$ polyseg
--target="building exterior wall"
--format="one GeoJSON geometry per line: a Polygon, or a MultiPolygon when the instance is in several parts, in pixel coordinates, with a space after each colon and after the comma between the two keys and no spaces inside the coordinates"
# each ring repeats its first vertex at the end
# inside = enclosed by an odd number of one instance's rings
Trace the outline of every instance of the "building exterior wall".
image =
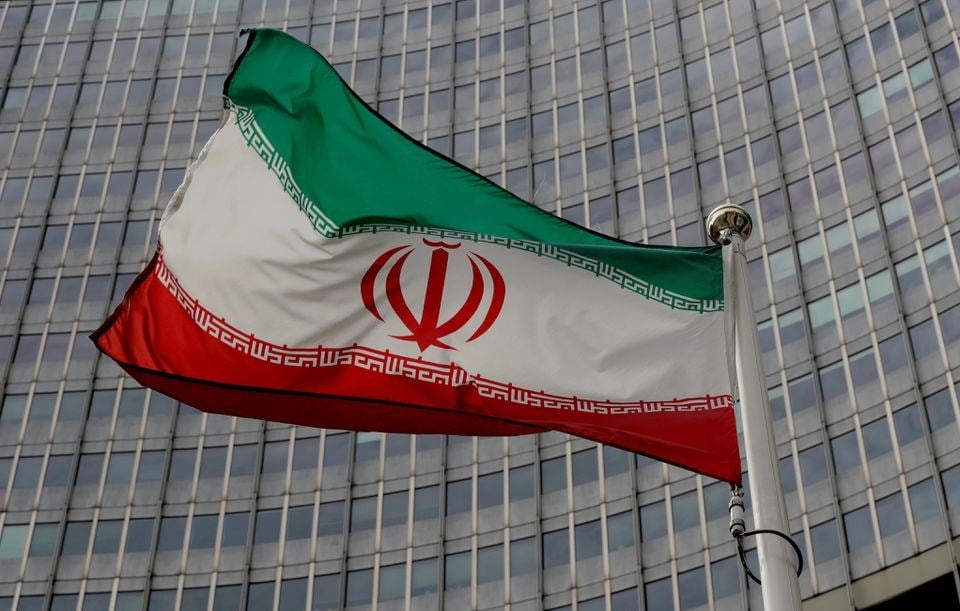
{"type": "Polygon", "coordinates": [[[959,1],[955,0],[529,0],[100,0],[10,1],[0,10],[0,610],[337,609],[716,609],[760,608],[758,587],[748,588],[727,529],[727,485],[559,433],[504,439],[343,433],[207,415],[143,389],[96,353],[88,339],[150,256],[163,206],[221,116],[221,86],[238,49],[237,31],[260,24],[285,29],[323,52],[361,96],[407,132],[549,211],[613,236],[655,244],[702,245],[704,215],[724,201],[745,205],[758,225],[747,254],[792,531],[807,559],[801,589],[810,609],[871,605],[894,593],[956,570],[960,512],[960,263],[960,167],[955,126],[960,127],[959,1]]]}

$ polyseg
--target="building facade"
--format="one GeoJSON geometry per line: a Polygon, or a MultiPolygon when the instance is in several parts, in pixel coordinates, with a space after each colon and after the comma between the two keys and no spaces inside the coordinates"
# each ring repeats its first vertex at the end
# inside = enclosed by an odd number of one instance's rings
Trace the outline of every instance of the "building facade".
{"type": "Polygon", "coordinates": [[[151,255],[162,208],[221,116],[221,89],[246,26],[283,28],[323,52],[363,98],[407,132],[551,212],[604,233],[651,244],[704,245],[703,218],[716,204],[742,203],[755,218],[749,266],[792,534],[807,558],[801,589],[809,609],[868,608],[901,593],[934,592],[942,608],[957,608],[960,519],[960,264],[960,71],[957,0],[262,0],[8,0],[0,9],[0,611],[308,609],[724,610],[762,607],[757,586],[747,583],[727,528],[727,485],[637,456],[556,433],[505,439],[344,433],[207,415],[139,387],[95,351],[89,338],[151,255]]]}

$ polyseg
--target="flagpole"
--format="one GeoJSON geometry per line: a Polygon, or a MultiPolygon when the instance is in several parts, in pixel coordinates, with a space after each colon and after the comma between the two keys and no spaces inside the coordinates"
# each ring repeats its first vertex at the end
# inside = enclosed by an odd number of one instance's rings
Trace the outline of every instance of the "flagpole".
{"type": "MultiPolygon", "coordinates": [[[[732,281],[732,289],[727,294],[727,299],[733,298],[735,356],[737,384],[739,393],[744,445],[755,530],[777,531],[788,537],[790,533],[785,502],[780,481],[775,440],[760,355],[759,340],[749,287],[744,242],[749,238],[752,228],[752,219],[741,206],[725,205],[712,210],[707,220],[708,235],[716,244],[730,247],[724,254],[725,272],[732,281]]],[[[757,543],[763,604],[765,611],[799,611],[801,607],[796,552],[783,538],[769,534],[757,535],[757,543]]]]}

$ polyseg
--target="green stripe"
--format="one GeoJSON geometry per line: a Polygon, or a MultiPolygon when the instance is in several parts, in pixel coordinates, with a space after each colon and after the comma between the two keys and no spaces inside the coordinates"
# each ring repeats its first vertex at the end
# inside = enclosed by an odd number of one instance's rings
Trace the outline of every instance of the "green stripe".
{"type": "Polygon", "coordinates": [[[337,229],[374,224],[402,224],[417,227],[432,227],[552,245],[610,265],[661,289],[695,300],[723,302],[721,250],[717,247],[687,248],[637,246],[592,232],[534,207],[479,175],[417,143],[375,113],[355,95],[320,54],[287,34],[264,28],[250,32],[247,47],[224,86],[230,104],[253,112],[241,129],[249,145],[255,148],[316,228],[324,235],[332,235],[337,229]]]}

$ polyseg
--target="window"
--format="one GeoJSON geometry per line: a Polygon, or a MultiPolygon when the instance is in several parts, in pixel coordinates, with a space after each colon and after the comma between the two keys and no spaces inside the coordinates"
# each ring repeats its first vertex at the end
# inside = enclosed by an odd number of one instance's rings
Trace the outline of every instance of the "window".
{"type": "Polygon", "coordinates": [[[956,50],[952,44],[949,44],[934,52],[934,59],[942,79],[956,69],[959,63],[956,50]]]}
{"type": "Polygon", "coordinates": [[[290,507],[287,511],[287,541],[291,541],[297,539],[309,539],[311,531],[313,528],[313,505],[302,505],[295,507],[290,507]]]}
{"type": "Polygon", "coordinates": [[[574,532],[575,538],[575,548],[576,558],[578,561],[598,556],[602,554],[602,541],[601,524],[599,520],[595,520],[575,526],[574,532]]]}
{"type": "Polygon", "coordinates": [[[503,564],[504,554],[502,544],[479,548],[477,552],[477,583],[480,584],[503,580],[504,576],[504,568],[503,564]]]}
{"type": "Polygon", "coordinates": [[[846,324],[850,322],[852,317],[864,312],[864,305],[861,287],[858,282],[847,287],[838,290],[837,295],[841,316],[846,324]]]}
{"type": "Polygon", "coordinates": [[[478,509],[502,505],[503,501],[503,472],[495,472],[478,477],[477,492],[478,497],[477,501],[478,509]]]}
{"type": "Polygon", "coordinates": [[[877,379],[878,376],[872,348],[868,348],[851,356],[849,360],[851,376],[853,382],[854,388],[864,388],[877,379]]]}
{"type": "Polygon", "coordinates": [[[407,521],[408,494],[406,490],[383,495],[381,525],[385,527],[400,525],[405,525],[407,521]]]}
{"type": "MultiPolygon", "coordinates": [[[[330,575],[318,575],[314,578],[313,591],[313,611],[330,610],[339,608],[340,604],[340,574],[332,574],[330,575]]],[[[230,607],[230,611],[240,607],[238,606],[230,607]]]]}
{"type": "Polygon", "coordinates": [[[786,352],[792,344],[801,342],[804,337],[802,310],[798,308],[779,315],[777,320],[780,333],[781,343],[786,352]]]}
{"type": "Polygon", "coordinates": [[[532,537],[521,539],[510,541],[510,564],[511,576],[521,575],[535,571],[537,565],[535,541],[536,540],[532,537]]]}
{"type": "MultiPolygon", "coordinates": [[[[823,331],[831,333],[835,332],[833,325],[835,320],[833,306],[833,301],[831,295],[827,295],[819,299],[808,304],[808,312],[811,322],[811,326],[815,337],[815,341],[820,341],[821,336],[820,332],[823,331]],[[829,325],[829,329],[824,328],[829,325]]],[[[829,341],[833,336],[823,336],[823,341],[829,341]]]]}
{"type": "Polygon", "coordinates": [[[91,522],[87,521],[73,521],[67,523],[61,548],[61,556],[76,555],[85,555],[86,553],[89,541],[91,528],[91,522]]]}
{"type": "Polygon", "coordinates": [[[903,504],[900,493],[899,492],[876,501],[877,517],[881,535],[883,537],[887,537],[903,531],[907,529],[907,523],[903,504]]]}
{"type": "Polygon", "coordinates": [[[740,593],[740,579],[738,566],[739,562],[737,557],[733,556],[716,561],[711,564],[711,573],[713,588],[713,594],[715,599],[720,600],[740,593]]]}
{"type": "Polygon", "coordinates": [[[787,456],[779,460],[779,468],[783,490],[785,493],[794,492],[797,485],[792,456],[787,456]]]}
{"type": "Polygon", "coordinates": [[[414,499],[414,520],[417,521],[431,519],[439,518],[440,502],[439,485],[416,488],[414,499]]]}
{"type": "Polygon", "coordinates": [[[81,455],[75,482],[75,486],[94,485],[99,485],[104,459],[103,453],[87,453],[81,455]]]}
{"type": "Polygon", "coordinates": [[[13,483],[13,489],[19,489],[32,488],[36,487],[40,478],[43,456],[21,456],[17,463],[17,468],[13,483]]]}
{"type": "Polygon", "coordinates": [[[326,467],[346,464],[347,452],[349,444],[349,434],[343,433],[334,435],[327,435],[325,439],[323,462],[323,466],[326,467]]]}
{"type": "Polygon", "coordinates": [[[699,504],[696,491],[693,491],[673,497],[672,502],[673,526],[675,531],[679,532],[689,528],[693,528],[699,526],[699,504]]]}
{"type": "Polygon", "coordinates": [[[799,453],[798,457],[799,459],[801,475],[805,486],[809,486],[813,484],[827,479],[826,457],[822,445],[817,445],[799,453]]]}
{"type": "Polygon", "coordinates": [[[176,593],[176,589],[172,590],[151,590],[149,596],[148,608],[152,610],[163,611],[173,611],[175,607],[176,593]]]}
{"type": "Polygon", "coordinates": [[[108,485],[124,485],[128,484],[133,469],[135,454],[134,452],[116,452],[111,454],[105,482],[108,485]]]}
{"type": "Polygon", "coordinates": [[[282,513],[282,509],[271,509],[269,510],[258,510],[256,514],[256,520],[254,536],[254,544],[269,543],[274,543],[279,542],[282,513]]]}
{"type": "MultiPolygon", "coordinates": [[[[217,586],[213,599],[213,611],[232,611],[240,608],[240,595],[241,591],[240,586],[217,586]]],[[[139,608],[140,603],[138,600],[135,608],[139,608]]]]}
{"type": "Polygon", "coordinates": [[[892,450],[892,446],[886,418],[881,418],[863,426],[863,435],[866,454],[869,461],[880,457],[886,454],[892,450]]]}
{"type": "Polygon", "coordinates": [[[254,474],[257,458],[257,444],[240,444],[233,447],[233,457],[231,465],[231,477],[246,476],[254,474]]]}
{"type": "Polygon", "coordinates": [[[541,462],[541,494],[547,494],[567,489],[566,488],[566,464],[565,457],[561,456],[556,458],[545,460],[541,462]]]}
{"type": "Polygon", "coordinates": [[[221,543],[222,548],[246,546],[250,520],[250,516],[249,512],[238,512],[234,513],[225,513],[223,521],[223,533],[221,543]]]}
{"type": "MultiPolygon", "coordinates": [[[[197,448],[188,448],[184,449],[174,449],[171,456],[170,467],[167,476],[168,482],[189,482],[193,480],[197,454],[197,448]]],[[[181,414],[183,414],[185,406],[181,404],[181,414]]]]}
{"type": "MultiPolygon", "coordinates": [[[[191,588],[184,588],[181,598],[180,608],[185,610],[188,609],[205,609],[209,598],[209,587],[193,587],[191,588]]],[[[102,607],[103,611],[108,611],[109,594],[107,594],[102,607]]],[[[83,611],[87,611],[87,607],[89,600],[89,593],[84,597],[84,604],[83,611]]],[[[101,607],[95,607],[96,611],[100,611],[101,607]]]]}
{"type": "Polygon", "coordinates": [[[597,459],[597,452],[595,447],[587,450],[574,453],[572,457],[573,485],[575,486],[598,480],[597,459]]]}
{"type": "Polygon", "coordinates": [[[200,467],[199,479],[212,478],[219,478],[223,477],[225,469],[227,448],[224,446],[220,447],[207,447],[203,449],[200,467]]]}
{"type": "Polygon", "coordinates": [[[373,496],[354,499],[351,506],[350,532],[358,532],[364,530],[373,529],[376,525],[377,503],[377,498],[373,496]]]}
{"type": "Polygon", "coordinates": [[[472,499],[472,481],[468,479],[449,482],[446,483],[446,515],[455,515],[461,513],[468,513],[471,511],[472,499]]]}
{"type": "Polygon", "coordinates": [[[358,432],[356,436],[355,462],[359,463],[368,460],[375,460],[379,459],[380,453],[380,443],[382,435],[380,433],[358,432]]]}
{"type": "Polygon", "coordinates": [[[865,119],[873,115],[882,111],[882,103],[878,88],[875,86],[857,95],[857,102],[861,117],[865,119]]]}
{"type": "Polygon", "coordinates": [[[930,63],[928,59],[925,59],[909,67],[908,72],[910,79],[910,81],[914,89],[918,89],[923,85],[929,82],[933,79],[933,71],[930,63]]]}
{"type": "Polygon", "coordinates": [[[608,446],[603,446],[603,455],[604,473],[605,477],[610,477],[624,473],[629,472],[629,454],[622,450],[608,446]]]}
{"type": "Polygon", "coordinates": [[[161,480],[164,466],[163,463],[165,451],[161,450],[155,450],[153,451],[143,451],[140,456],[137,477],[137,482],[158,482],[161,480]]]}
{"type": "Polygon", "coordinates": [[[851,512],[844,514],[844,523],[847,542],[850,551],[855,551],[867,546],[873,545],[874,541],[874,536],[869,508],[865,506],[851,512]]]}
{"type": "Polygon", "coordinates": [[[509,493],[511,502],[527,498],[533,497],[535,492],[534,479],[534,469],[533,465],[526,465],[524,466],[511,468],[509,472],[509,493]]]}
{"type": "Polygon", "coordinates": [[[869,147],[869,151],[870,161],[875,174],[883,175],[888,172],[895,176],[900,174],[895,165],[895,157],[889,137],[869,147]]]}
{"type": "Polygon", "coordinates": [[[707,485],[703,487],[704,507],[707,521],[711,522],[715,520],[728,518],[729,487],[723,483],[718,482],[707,485]]]}
{"type": "Polygon", "coordinates": [[[949,389],[945,389],[924,398],[924,404],[932,431],[936,431],[947,426],[955,421],[955,417],[949,394],[949,389]]]}
{"type": "Polygon", "coordinates": [[[671,579],[668,577],[644,584],[646,608],[651,609],[673,609],[673,595],[671,583],[671,579]]]}
{"type": "Polygon", "coordinates": [[[387,457],[408,455],[410,453],[411,439],[410,435],[398,434],[386,434],[385,439],[385,454],[387,457]]]}
{"type": "Polygon", "coordinates": [[[436,558],[426,558],[428,559],[418,560],[413,562],[410,588],[412,597],[438,592],[438,563],[436,558]]]}
{"type": "Polygon", "coordinates": [[[895,74],[882,82],[883,92],[886,98],[888,105],[892,105],[908,96],[906,79],[902,71],[895,74]]]}
{"type": "Polygon", "coordinates": [[[695,569],[678,574],[680,598],[680,609],[690,609],[707,605],[707,593],[706,586],[705,571],[703,566],[695,569]]]}
{"type": "Polygon", "coordinates": [[[379,599],[381,602],[402,599],[405,592],[405,586],[406,564],[396,564],[380,567],[379,599]]]}
{"type": "Polygon", "coordinates": [[[925,521],[938,517],[940,512],[938,506],[936,489],[932,478],[928,478],[917,483],[909,487],[908,490],[911,507],[915,524],[920,524],[925,521]]]}
{"type": "Polygon", "coordinates": [[[179,550],[182,548],[186,524],[186,517],[172,517],[168,516],[161,519],[159,537],[157,547],[157,552],[179,550]]]}
{"type": "Polygon", "coordinates": [[[131,519],[127,527],[127,531],[124,549],[125,554],[148,552],[151,545],[154,527],[154,518],[142,518],[138,519],[131,519]]]}
{"type": "Polygon", "coordinates": [[[800,378],[793,380],[788,383],[788,391],[790,399],[791,408],[794,414],[801,412],[816,405],[815,389],[812,375],[807,375],[800,378]]]}
{"type": "Polygon", "coordinates": [[[810,529],[810,533],[813,549],[814,561],[818,564],[827,562],[840,557],[840,544],[835,520],[831,520],[822,524],[815,526],[810,529]]]}
{"type": "Polygon", "coordinates": [[[841,476],[851,469],[858,468],[861,466],[858,444],[855,431],[850,431],[831,440],[831,446],[833,459],[837,475],[841,476]]]}
{"type": "MultiPolygon", "coordinates": [[[[259,583],[250,583],[248,592],[247,603],[247,608],[252,609],[272,609],[274,592],[274,581],[259,583]]],[[[149,606],[152,608],[152,604],[149,606]]]]}
{"type": "Polygon", "coordinates": [[[123,520],[102,520],[98,522],[93,545],[93,553],[117,553],[120,548],[123,520]]]}
{"type": "Polygon", "coordinates": [[[634,517],[632,511],[627,511],[607,517],[607,526],[608,548],[610,552],[620,549],[635,546],[635,532],[634,517]]]}
{"type": "MultiPolygon", "coordinates": [[[[55,523],[37,524],[34,527],[29,550],[29,556],[34,557],[47,556],[51,556],[55,549],[59,528],[59,524],[55,523]]],[[[0,557],[2,557],[2,536],[0,536],[0,557]]]]}
{"type": "Polygon", "coordinates": [[[470,573],[471,564],[469,551],[445,555],[445,590],[449,590],[462,587],[469,587],[471,578],[470,573]]]}
{"type": "Polygon", "coordinates": [[[569,563],[569,549],[567,529],[565,528],[560,530],[549,532],[543,534],[543,566],[544,570],[565,565],[569,563]]]}
{"type": "Polygon", "coordinates": [[[652,504],[641,506],[640,511],[641,541],[650,541],[665,536],[667,532],[667,528],[665,504],[662,500],[652,504]]]}
{"type": "Polygon", "coordinates": [[[27,534],[28,534],[28,525],[23,525],[5,524],[0,532],[0,559],[12,559],[21,558],[25,550],[27,534]]]}
{"type": "Polygon", "coordinates": [[[941,477],[948,508],[955,508],[960,506],[960,466],[955,466],[942,472],[941,477]]]}
{"type": "Polygon", "coordinates": [[[916,404],[912,404],[893,413],[895,427],[898,441],[901,447],[905,446],[922,438],[923,434],[920,412],[916,404]]]}
{"type": "Polygon", "coordinates": [[[269,442],[264,445],[264,453],[263,462],[261,468],[261,473],[282,473],[286,471],[286,466],[288,450],[288,442],[286,440],[275,442],[269,442]]]}

